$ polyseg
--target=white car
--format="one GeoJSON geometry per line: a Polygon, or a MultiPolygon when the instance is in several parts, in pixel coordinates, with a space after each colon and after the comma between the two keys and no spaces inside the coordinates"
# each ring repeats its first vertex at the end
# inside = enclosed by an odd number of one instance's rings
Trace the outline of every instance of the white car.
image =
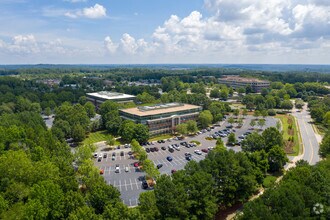
{"type": "Polygon", "coordinates": [[[129,167],[127,165],[125,168],[125,172],[129,172],[129,167]]]}
{"type": "Polygon", "coordinates": [[[97,158],[98,156],[97,152],[96,154],[95,152],[93,155],[94,158],[97,158]]]}
{"type": "Polygon", "coordinates": [[[193,152],[199,155],[202,155],[202,152],[199,150],[196,150],[193,152]]]}
{"type": "Polygon", "coordinates": [[[115,172],[115,173],[119,173],[120,171],[119,165],[116,165],[115,172]]]}

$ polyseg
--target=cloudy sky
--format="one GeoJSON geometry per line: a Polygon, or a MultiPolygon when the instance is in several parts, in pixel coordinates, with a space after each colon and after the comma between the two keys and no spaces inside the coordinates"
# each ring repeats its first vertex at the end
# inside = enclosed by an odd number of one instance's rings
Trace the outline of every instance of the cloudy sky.
{"type": "Polygon", "coordinates": [[[242,63],[297,64],[330,64],[330,0],[95,0],[0,0],[0,64],[31,64],[44,63],[67,64],[100,64],[163,63],[242,63]]]}

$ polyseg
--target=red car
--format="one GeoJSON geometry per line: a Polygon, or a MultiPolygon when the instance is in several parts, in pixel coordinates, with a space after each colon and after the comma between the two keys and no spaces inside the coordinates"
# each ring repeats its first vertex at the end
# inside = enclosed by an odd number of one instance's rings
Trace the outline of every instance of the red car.
{"type": "Polygon", "coordinates": [[[174,170],[173,168],[171,171],[172,174],[176,172],[175,168],[174,170]]]}
{"type": "Polygon", "coordinates": [[[202,149],[201,151],[205,153],[208,153],[208,149],[202,149]]]}
{"type": "Polygon", "coordinates": [[[104,174],[104,170],[102,169],[100,169],[100,174],[103,175],[104,174]]]}
{"type": "Polygon", "coordinates": [[[136,162],[132,165],[134,165],[134,167],[139,167],[139,162],[136,162]]]}

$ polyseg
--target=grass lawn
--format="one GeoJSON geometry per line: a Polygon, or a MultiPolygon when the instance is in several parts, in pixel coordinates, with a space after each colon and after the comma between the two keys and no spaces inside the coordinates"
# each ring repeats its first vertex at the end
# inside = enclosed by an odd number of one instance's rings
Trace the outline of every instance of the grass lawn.
{"type": "MultiPolygon", "coordinates": [[[[87,138],[83,141],[83,144],[91,144],[103,141],[106,141],[109,135],[106,131],[99,131],[91,133],[90,133],[87,138]]],[[[115,145],[120,145],[121,143],[117,140],[116,139],[115,145]]]]}
{"type": "Polygon", "coordinates": [[[155,136],[149,139],[149,141],[155,141],[162,140],[166,140],[173,137],[173,135],[167,134],[163,134],[165,135],[161,135],[155,136]]]}
{"type": "Polygon", "coordinates": [[[297,127],[295,118],[291,115],[278,115],[274,117],[277,118],[281,120],[283,134],[283,138],[285,142],[289,140],[287,139],[292,136],[293,136],[293,149],[292,147],[293,153],[288,153],[288,155],[292,156],[296,156],[298,155],[301,148],[300,147],[301,143],[301,139],[298,133],[299,132],[297,127]],[[293,123],[292,124],[293,135],[288,134],[290,133],[288,126],[289,128],[289,124],[288,121],[290,121],[290,119],[293,123]]]}

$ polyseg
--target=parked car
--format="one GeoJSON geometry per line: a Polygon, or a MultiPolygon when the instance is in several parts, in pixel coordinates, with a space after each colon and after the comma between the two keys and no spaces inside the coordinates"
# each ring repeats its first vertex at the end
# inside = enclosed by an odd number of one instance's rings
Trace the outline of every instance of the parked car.
{"type": "Polygon", "coordinates": [[[135,167],[139,167],[139,162],[134,162],[133,166],[135,167]]]}
{"type": "Polygon", "coordinates": [[[120,168],[118,164],[117,164],[115,168],[115,173],[119,173],[120,172],[120,168]]]}
{"type": "Polygon", "coordinates": [[[158,164],[157,167],[157,169],[161,169],[159,168],[163,167],[163,164],[158,164]]]}
{"type": "Polygon", "coordinates": [[[130,151],[126,154],[131,155],[134,153],[131,151],[130,151]]]}
{"type": "Polygon", "coordinates": [[[169,148],[169,152],[173,153],[174,151],[174,149],[173,148],[169,148]]]}
{"type": "Polygon", "coordinates": [[[142,187],[143,189],[147,189],[149,187],[147,181],[145,179],[142,183],[142,187]]]}
{"type": "Polygon", "coordinates": [[[124,156],[124,151],[121,151],[120,154],[120,156],[124,156]]]}
{"type": "Polygon", "coordinates": [[[98,157],[98,154],[96,153],[94,153],[93,157],[96,158],[98,157]]]}
{"type": "Polygon", "coordinates": [[[176,169],[172,169],[171,172],[172,174],[176,172],[176,169]]]}
{"type": "Polygon", "coordinates": [[[158,147],[154,147],[154,149],[157,153],[159,150],[159,148],[158,147]]]}
{"type": "Polygon", "coordinates": [[[161,147],[162,150],[166,150],[166,147],[164,146],[161,147]]]}
{"type": "Polygon", "coordinates": [[[100,174],[103,175],[104,174],[104,170],[102,169],[100,169],[100,174]]]}
{"type": "Polygon", "coordinates": [[[101,162],[102,158],[102,156],[100,155],[97,160],[99,162],[101,162]]]}
{"type": "Polygon", "coordinates": [[[125,172],[129,172],[129,167],[127,165],[125,168],[125,172]]]}
{"type": "Polygon", "coordinates": [[[168,156],[165,158],[169,161],[172,161],[174,159],[170,156],[168,156]]]}
{"type": "Polygon", "coordinates": [[[112,157],[112,160],[115,160],[116,158],[116,156],[114,154],[112,157]]]}
{"type": "Polygon", "coordinates": [[[150,151],[150,149],[148,148],[146,148],[146,152],[149,153],[150,151]]]}
{"type": "Polygon", "coordinates": [[[201,151],[205,153],[208,153],[208,149],[202,149],[201,151]]]}
{"type": "Polygon", "coordinates": [[[103,158],[107,158],[107,153],[104,153],[103,156],[103,158]]]}
{"type": "Polygon", "coordinates": [[[150,147],[150,151],[153,152],[156,150],[152,147],[151,149],[150,147]]]}
{"type": "Polygon", "coordinates": [[[193,152],[199,155],[203,154],[202,153],[200,150],[196,150],[193,152]]]}

